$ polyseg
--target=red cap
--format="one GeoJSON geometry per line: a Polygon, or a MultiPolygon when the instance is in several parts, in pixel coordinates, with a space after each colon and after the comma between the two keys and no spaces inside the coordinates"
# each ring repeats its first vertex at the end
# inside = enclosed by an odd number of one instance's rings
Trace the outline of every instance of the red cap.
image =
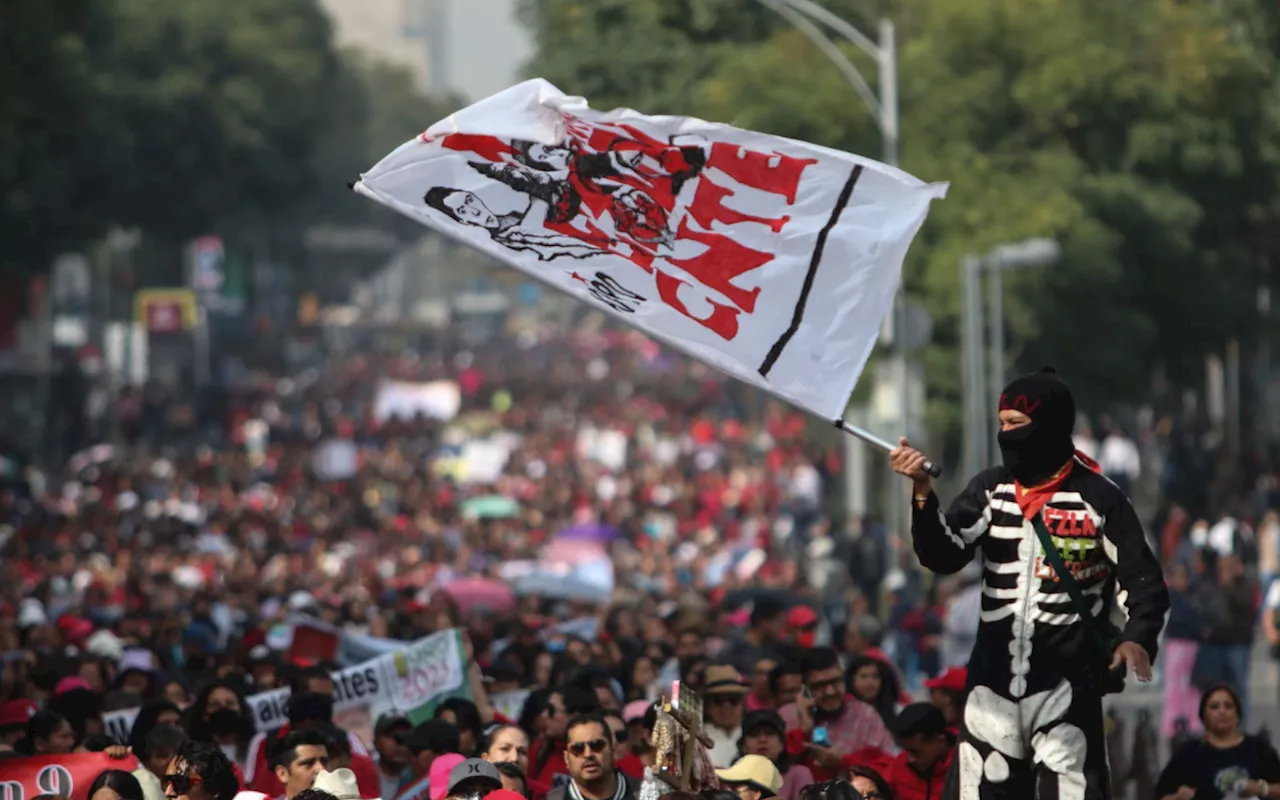
{"type": "Polygon", "coordinates": [[[506,789],[500,789],[491,792],[484,796],[484,800],[525,800],[524,796],[514,791],[506,789]]]}
{"type": "Polygon", "coordinates": [[[950,667],[941,675],[935,678],[924,681],[924,687],[928,689],[937,689],[962,692],[965,690],[967,682],[967,667],[950,667]]]}
{"type": "Polygon", "coordinates": [[[17,699],[0,704],[0,727],[4,727],[16,725],[26,725],[37,710],[37,706],[33,701],[25,699],[17,699]]]}
{"type": "Polygon", "coordinates": [[[53,694],[55,697],[71,691],[82,689],[91,690],[92,688],[90,684],[85,678],[78,676],[67,676],[60,679],[55,685],[53,694]]]}
{"type": "Polygon", "coordinates": [[[795,628],[804,628],[817,623],[819,618],[815,611],[808,606],[801,604],[793,607],[788,611],[786,621],[788,627],[795,628]]]}
{"type": "Polygon", "coordinates": [[[68,641],[77,642],[84,640],[94,632],[94,624],[86,619],[67,614],[59,618],[56,624],[68,641]]]}

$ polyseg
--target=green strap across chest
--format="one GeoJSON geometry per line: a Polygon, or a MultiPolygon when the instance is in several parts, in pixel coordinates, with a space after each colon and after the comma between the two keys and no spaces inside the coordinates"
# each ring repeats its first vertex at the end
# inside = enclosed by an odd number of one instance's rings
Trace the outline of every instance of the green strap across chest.
{"type": "Polygon", "coordinates": [[[1028,518],[1041,544],[1046,560],[1054,571],[1058,581],[1066,591],[1076,610],[1104,651],[1109,652],[1112,645],[1099,629],[1099,619],[1093,614],[1091,606],[1080,585],[1068,569],[1042,519],[1039,512],[1028,518]]]}

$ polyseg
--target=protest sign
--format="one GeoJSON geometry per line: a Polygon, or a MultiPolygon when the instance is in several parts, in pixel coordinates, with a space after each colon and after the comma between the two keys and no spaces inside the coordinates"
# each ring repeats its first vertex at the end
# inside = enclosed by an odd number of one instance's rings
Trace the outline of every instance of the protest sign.
{"type": "Polygon", "coordinates": [[[945,196],[946,184],[927,184],[892,166],[823,147],[685,117],[643,115],[632,110],[598,111],[542,80],[530,80],[454,113],[387,156],[353,185],[358,192],[618,318],[694,358],[832,421],[839,418],[879,335],[898,285],[902,262],[934,199],[945,196]]]}
{"type": "Polygon", "coordinates": [[[457,383],[450,381],[417,382],[397,381],[386,381],[379,386],[374,401],[373,413],[381,423],[393,418],[412,419],[421,414],[427,418],[448,422],[456,417],[461,405],[461,394],[457,383]]]}
{"type": "Polygon", "coordinates": [[[141,709],[136,707],[104,713],[103,718],[106,733],[118,742],[127,743],[135,721],[141,709]]]}
{"type": "Polygon", "coordinates": [[[404,646],[404,641],[343,631],[341,635],[338,646],[337,661],[344,666],[349,666],[374,659],[381,655],[392,653],[404,646]]]}
{"type": "Polygon", "coordinates": [[[351,479],[359,471],[360,458],[358,449],[354,442],[346,439],[330,438],[316,445],[311,454],[311,469],[316,478],[322,481],[343,481],[351,479]]]}
{"type": "Polygon", "coordinates": [[[491,695],[489,699],[496,712],[506,718],[515,721],[519,720],[525,704],[531,693],[531,690],[515,690],[491,695]]]}
{"type": "Polygon", "coordinates": [[[64,755],[26,757],[0,760],[0,795],[6,800],[29,800],[43,794],[65,796],[77,800],[87,800],[88,789],[99,774],[108,769],[135,770],[138,766],[137,759],[132,754],[123,759],[113,759],[102,753],[75,753],[64,755]]]}
{"type": "Polygon", "coordinates": [[[454,629],[435,634],[384,658],[389,664],[388,674],[391,701],[396,710],[408,715],[415,724],[431,714],[433,702],[462,688],[466,677],[461,636],[459,630],[454,629]]]}
{"type": "MultiPolygon", "coordinates": [[[[465,669],[460,631],[453,629],[438,633],[407,646],[400,642],[395,652],[381,654],[361,663],[331,673],[335,686],[334,704],[335,722],[343,722],[343,728],[363,727],[366,720],[371,721],[392,709],[411,717],[429,715],[435,704],[445,697],[465,689],[465,669]]],[[[288,687],[251,695],[245,700],[258,732],[267,732],[283,726],[288,720],[287,703],[290,693],[288,687]]],[[[108,731],[117,741],[126,742],[139,708],[104,713],[103,718],[108,731]]],[[[387,641],[369,638],[374,650],[387,641]]]]}

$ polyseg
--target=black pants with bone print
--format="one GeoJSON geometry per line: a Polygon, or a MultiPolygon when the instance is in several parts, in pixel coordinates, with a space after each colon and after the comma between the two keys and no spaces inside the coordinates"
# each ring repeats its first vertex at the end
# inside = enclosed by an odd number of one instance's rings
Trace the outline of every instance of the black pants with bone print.
{"type": "Polygon", "coordinates": [[[1110,800],[1111,794],[1101,693],[1077,687],[1064,680],[1053,689],[1016,700],[1003,696],[987,686],[974,686],[967,701],[958,745],[942,796],[944,800],[1110,800]]]}

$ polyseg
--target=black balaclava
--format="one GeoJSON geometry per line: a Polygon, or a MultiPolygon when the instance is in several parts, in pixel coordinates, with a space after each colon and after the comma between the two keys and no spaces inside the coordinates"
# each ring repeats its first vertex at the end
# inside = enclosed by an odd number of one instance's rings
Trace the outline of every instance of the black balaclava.
{"type": "Polygon", "coordinates": [[[1072,436],[1076,417],[1075,404],[1068,386],[1051,367],[1045,367],[1038,372],[1017,378],[1006,387],[1000,398],[999,409],[1019,411],[1031,418],[1031,422],[1023,427],[998,433],[998,440],[1005,466],[1021,486],[1034,486],[1047,480],[1063,468],[1073,457],[1075,450],[1072,436]]]}

